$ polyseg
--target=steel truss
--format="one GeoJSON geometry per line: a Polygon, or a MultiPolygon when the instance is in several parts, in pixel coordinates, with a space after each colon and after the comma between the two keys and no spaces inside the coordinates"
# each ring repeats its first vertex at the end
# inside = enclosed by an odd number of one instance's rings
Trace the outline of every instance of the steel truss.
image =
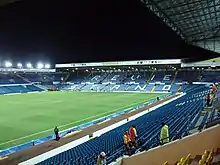
{"type": "Polygon", "coordinates": [[[185,40],[190,43],[195,43],[202,40],[219,37],[220,25],[220,0],[142,0],[143,4],[147,7],[159,17],[171,28],[179,35],[185,40]]]}

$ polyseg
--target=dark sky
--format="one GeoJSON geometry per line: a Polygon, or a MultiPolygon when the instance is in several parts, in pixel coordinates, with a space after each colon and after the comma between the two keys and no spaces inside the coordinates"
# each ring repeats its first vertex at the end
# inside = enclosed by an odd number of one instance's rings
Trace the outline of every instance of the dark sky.
{"type": "Polygon", "coordinates": [[[64,0],[60,1],[48,0],[22,0],[18,2],[0,8],[0,60],[25,61],[44,61],[56,63],[71,62],[104,61],[151,59],[166,58],[197,57],[207,57],[207,52],[186,46],[174,32],[165,25],[142,5],[139,0],[64,0]]]}

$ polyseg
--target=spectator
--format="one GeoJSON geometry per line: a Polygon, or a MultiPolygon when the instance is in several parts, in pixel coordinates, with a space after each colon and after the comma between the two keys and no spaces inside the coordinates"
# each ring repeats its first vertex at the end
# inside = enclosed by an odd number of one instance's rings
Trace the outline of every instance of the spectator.
{"type": "Polygon", "coordinates": [[[98,157],[97,161],[97,165],[106,165],[106,156],[105,152],[101,152],[101,153],[98,157]]]}
{"type": "Polygon", "coordinates": [[[129,133],[131,141],[134,146],[136,146],[136,142],[137,134],[136,127],[133,125],[132,125],[129,130],[129,133]]]}
{"type": "Polygon", "coordinates": [[[128,147],[129,142],[131,142],[131,140],[128,132],[126,131],[124,134],[124,143],[126,150],[128,147]]]}
{"type": "Polygon", "coordinates": [[[212,89],[214,93],[217,91],[217,84],[213,84],[212,89]]]}
{"type": "Polygon", "coordinates": [[[162,126],[160,134],[160,142],[162,145],[169,142],[169,133],[168,126],[164,123],[162,123],[162,126]]]}
{"type": "Polygon", "coordinates": [[[131,141],[130,143],[129,141],[127,148],[127,150],[126,151],[129,156],[133,155],[135,153],[136,149],[136,148],[131,141]]]}
{"type": "Polygon", "coordinates": [[[56,141],[59,141],[60,137],[59,136],[59,130],[57,126],[54,128],[54,132],[56,137],[56,141]]]}
{"type": "Polygon", "coordinates": [[[209,93],[206,97],[206,103],[208,108],[210,106],[210,102],[211,98],[210,99],[210,95],[209,93]]]}

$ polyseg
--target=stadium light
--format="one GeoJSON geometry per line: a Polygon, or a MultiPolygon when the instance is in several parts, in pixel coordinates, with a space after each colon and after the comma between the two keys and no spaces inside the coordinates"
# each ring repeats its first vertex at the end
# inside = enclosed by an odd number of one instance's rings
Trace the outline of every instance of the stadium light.
{"type": "Polygon", "coordinates": [[[21,68],[22,66],[21,62],[20,64],[19,62],[17,65],[18,68],[21,68]]]}
{"type": "Polygon", "coordinates": [[[12,63],[8,61],[5,62],[5,67],[12,67],[12,63]]]}
{"type": "Polygon", "coordinates": [[[31,63],[27,63],[27,68],[32,68],[32,64],[31,63]]]}
{"type": "Polygon", "coordinates": [[[43,64],[42,63],[38,63],[37,66],[38,69],[42,69],[43,68],[43,64]]]}
{"type": "Polygon", "coordinates": [[[45,64],[45,68],[48,69],[51,67],[50,64],[45,64]]]}

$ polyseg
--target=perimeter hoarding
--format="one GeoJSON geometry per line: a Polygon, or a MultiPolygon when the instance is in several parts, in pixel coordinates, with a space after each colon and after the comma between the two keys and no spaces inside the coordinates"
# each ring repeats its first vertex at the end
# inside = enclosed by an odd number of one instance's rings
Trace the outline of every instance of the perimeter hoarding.
{"type": "Polygon", "coordinates": [[[166,65],[177,64],[181,64],[181,59],[168,59],[164,60],[146,60],[132,61],[128,61],[104,62],[87,63],[79,63],[63,64],[56,64],[56,68],[72,68],[87,67],[91,67],[108,66],[130,66],[147,65],[161,65],[168,64],[166,65]]]}
{"type": "Polygon", "coordinates": [[[182,62],[181,67],[215,67],[220,66],[220,57],[216,58],[215,58],[203,61],[190,63],[183,63],[182,62]]]}

